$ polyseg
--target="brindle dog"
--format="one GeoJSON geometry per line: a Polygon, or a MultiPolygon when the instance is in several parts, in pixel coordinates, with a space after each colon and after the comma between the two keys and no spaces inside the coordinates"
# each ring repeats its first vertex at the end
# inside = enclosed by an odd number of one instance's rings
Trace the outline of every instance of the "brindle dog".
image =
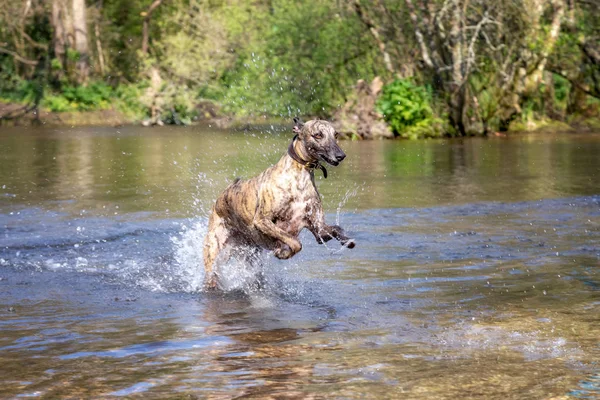
{"type": "Polygon", "coordinates": [[[237,180],[226,188],[217,200],[209,220],[209,227],[204,243],[205,287],[216,288],[218,283],[218,274],[215,270],[215,261],[229,257],[228,252],[222,250],[226,247],[247,246],[258,250],[262,248],[272,250],[278,259],[289,259],[303,248],[297,237],[302,229],[308,228],[320,244],[335,238],[348,248],[353,248],[355,244],[354,240],[347,237],[339,226],[326,225],[320,196],[315,185],[314,172],[316,168],[321,169],[327,178],[327,172],[321,161],[337,167],[346,156],[337,143],[337,133],[329,121],[313,120],[303,123],[295,117],[294,131],[296,134],[286,153],[279,162],[255,177],[248,180],[237,180]]]}

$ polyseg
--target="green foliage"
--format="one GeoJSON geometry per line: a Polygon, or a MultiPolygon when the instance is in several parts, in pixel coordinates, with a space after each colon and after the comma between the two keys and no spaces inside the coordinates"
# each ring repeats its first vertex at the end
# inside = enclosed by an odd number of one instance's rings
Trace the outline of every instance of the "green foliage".
{"type": "Polygon", "coordinates": [[[74,62],[78,61],[80,57],[80,53],[76,50],[71,48],[67,48],[66,52],[66,56],[67,60],[74,62]]]}
{"type": "Polygon", "coordinates": [[[334,110],[344,104],[348,92],[359,78],[372,79],[378,71],[377,62],[378,56],[376,48],[371,45],[369,33],[365,31],[354,13],[343,14],[334,1],[309,0],[304,2],[288,0],[273,0],[271,4],[270,12],[263,14],[265,19],[258,31],[263,40],[258,40],[244,49],[231,69],[226,72],[222,80],[226,90],[222,100],[225,110],[241,115],[256,114],[278,115],[287,117],[300,114],[322,116],[330,115],[334,110]]]}
{"type": "Polygon", "coordinates": [[[60,60],[56,58],[53,58],[50,65],[52,70],[57,71],[58,71],[62,70],[63,66],[60,60]]]}
{"type": "MultiPolygon", "coordinates": [[[[597,114],[598,105],[577,86],[595,94],[600,90],[600,71],[597,60],[583,51],[586,42],[592,54],[597,54],[596,37],[600,11],[589,2],[577,2],[565,16],[555,45],[549,38],[555,3],[500,2],[493,8],[483,0],[464,2],[431,1],[430,7],[418,7],[417,18],[423,22],[437,13],[439,27],[450,27],[454,13],[449,10],[461,3],[464,19],[459,37],[466,41],[454,49],[451,42],[434,35],[426,40],[435,67],[427,66],[404,1],[366,2],[340,2],[336,0],[226,0],[165,0],[152,11],[149,26],[149,48],[147,54],[141,53],[143,21],[152,3],[148,0],[106,0],[87,3],[90,78],[82,78],[75,65],[81,56],[72,43],[73,32],[66,32],[65,57],[57,52],[55,37],[56,22],[50,5],[24,7],[21,1],[0,0],[0,43],[5,51],[0,54],[0,99],[11,102],[36,103],[54,112],[92,111],[113,108],[136,120],[159,119],[168,123],[190,123],[196,116],[196,104],[203,100],[216,101],[222,111],[238,116],[305,116],[330,117],[348,101],[357,80],[371,81],[376,75],[386,80],[394,76],[412,77],[386,85],[377,107],[395,132],[402,137],[428,137],[457,132],[464,134],[492,132],[515,120],[566,119],[575,114],[597,114]],[[539,65],[547,68],[545,78],[527,79],[539,65]],[[453,67],[459,64],[468,76],[457,78],[453,67]],[[450,128],[449,115],[465,121],[450,128]],[[486,14],[495,23],[477,23],[486,14]],[[151,69],[158,71],[156,80],[147,73],[151,69]],[[554,77],[549,81],[547,71],[554,71],[554,77]],[[444,14],[439,7],[449,7],[444,14]]],[[[64,13],[63,29],[69,30],[68,12],[64,13]]],[[[60,2],[67,10],[73,3],[60,2]]]]}
{"type": "MultiPolygon", "coordinates": [[[[137,82],[140,78],[139,74],[141,62],[140,52],[142,37],[143,16],[142,12],[146,11],[152,2],[145,0],[104,0],[101,12],[101,41],[108,51],[104,53],[108,56],[106,62],[112,78],[118,77],[120,81],[129,84],[137,82]]],[[[166,18],[174,12],[180,3],[175,1],[171,2],[166,1],[153,12],[149,32],[152,47],[155,43],[160,43],[166,22],[166,18]]],[[[172,27],[181,30],[181,26],[172,27]]]]}
{"type": "Polygon", "coordinates": [[[225,26],[221,12],[213,12],[199,0],[189,0],[185,2],[180,2],[177,10],[171,15],[165,19],[163,39],[155,45],[155,52],[158,56],[152,64],[173,75],[176,81],[180,79],[198,85],[204,85],[219,78],[231,65],[235,56],[230,50],[230,35],[225,26]]]}
{"type": "Polygon", "coordinates": [[[148,109],[140,100],[148,86],[148,82],[144,80],[134,84],[120,85],[114,90],[114,94],[116,97],[116,101],[114,105],[116,109],[134,120],[142,120],[148,116],[148,109]]]}
{"type": "Polygon", "coordinates": [[[381,95],[377,102],[377,109],[384,117],[384,119],[395,133],[403,137],[410,138],[431,137],[440,136],[440,120],[434,118],[433,112],[431,107],[432,99],[430,92],[423,86],[418,86],[408,79],[397,79],[384,87],[381,95]]]}
{"type": "Polygon", "coordinates": [[[63,96],[57,95],[50,95],[45,97],[43,103],[42,102],[43,107],[53,112],[63,112],[76,111],[77,109],[72,106],[68,99],[63,96]]]}
{"type": "Polygon", "coordinates": [[[571,86],[570,82],[566,79],[558,75],[553,75],[554,93],[554,103],[562,109],[566,109],[569,98],[569,95],[571,90],[571,86]]]}
{"type": "Polygon", "coordinates": [[[28,103],[34,101],[34,100],[41,89],[37,81],[23,80],[16,78],[18,79],[4,81],[0,90],[1,97],[5,100],[20,103],[28,103]]]}
{"type": "Polygon", "coordinates": [[[140,84],[120,85],[115,89],[103,82],[93,82],[86,86],[64,86],[61,90],[47,94],[43,99],[41,106],[53,112],[66,112],[93,111],[109,109],[113,108],[133,119],[140,120],[147,116],[147,110],[144,104],[140,100],[143,92],[147,86],[147,82],[143,81],[140,84]]]}
{"type": "Polygon", "coordinates": [[[160,118],[165,124],[185,125],[189,125],[197,115],[196,108],[195,110],[196,99],[193,91],[190,91],[187,87],[167,84],[162,89],[159,95],[160,99],[161,111],[160,118]]]}
{"type": "Polygon", "coordinates": [[[113,96],[113,89],[108,85],[102,82],[94,82],[86,86],[64,86],[61,92],[48,95],[43,100],[42,105],[52,111],[58,112],[75,111],[86,111],[101,110],[110,108],[113,96]]]}

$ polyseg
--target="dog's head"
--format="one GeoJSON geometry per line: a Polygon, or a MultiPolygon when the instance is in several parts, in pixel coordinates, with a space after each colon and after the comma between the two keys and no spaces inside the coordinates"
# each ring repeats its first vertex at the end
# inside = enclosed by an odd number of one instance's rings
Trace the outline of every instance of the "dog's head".
{"type": "Polygon", "coordinates": [[[323,120],[312,120],[304,123],[298,118],[294,118],[294,126],[293,131],[298,134],[298,138],[302,143],[307,153],[307,155],[318,161],[322,161],[334,166],[339,165],[346,155],[337,142],[337,133],[331,123],[323,120]]]}

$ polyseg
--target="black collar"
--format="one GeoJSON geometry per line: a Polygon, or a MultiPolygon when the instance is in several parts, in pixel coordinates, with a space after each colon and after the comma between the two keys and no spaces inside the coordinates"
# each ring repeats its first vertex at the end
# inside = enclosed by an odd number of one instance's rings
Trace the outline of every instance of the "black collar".
{"type": "Polygon", "coordinates": [[[294,143],[298,137],[298,135],[295,135],[290,144],[287,153],[292,159],[300,164],[306,168],[310,170],[319,169],[323,172],[324,178],[327,178],[327,172],[326,168],[317,161],[311,162],[303,160],[297,153],[294,147],[294,143]]]}

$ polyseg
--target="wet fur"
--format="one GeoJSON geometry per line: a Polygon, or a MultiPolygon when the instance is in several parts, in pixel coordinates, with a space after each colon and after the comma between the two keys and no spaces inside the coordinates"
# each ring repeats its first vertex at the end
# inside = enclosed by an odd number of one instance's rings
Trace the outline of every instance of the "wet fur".
{"type": "MultiPolygon", "coordinates": [[[[223,251],[226,247],[230,249],[240,246],[246,246],[273,251],[275,256],[281,259],[288,259],[303,249],[297,235],[305,228],[309,229],[320,245],[334,238],[349,248],[353,248],[355,244],[353,240],[347,237],[339,226],[325,224],[321,200],[314,181],[314,169],[306,167],[293,159],[286,153],[279,161],[256,177],[246,180],[237,179],[223,191],[213,207],[204,244],[205,285],[209,288],[215,288],[218,283],[218,274],[215,270],[215,263],[226,261],[229,251],[223,251]]],[[[309,121],[305,124],[295,120],[294,132],[299,135],[294,144],[295,152],[308,162],[325,162],[332,165],[338,165],[346,156],[337,143],[336,132],[329,122],[318,120],[309,121]]]]}

